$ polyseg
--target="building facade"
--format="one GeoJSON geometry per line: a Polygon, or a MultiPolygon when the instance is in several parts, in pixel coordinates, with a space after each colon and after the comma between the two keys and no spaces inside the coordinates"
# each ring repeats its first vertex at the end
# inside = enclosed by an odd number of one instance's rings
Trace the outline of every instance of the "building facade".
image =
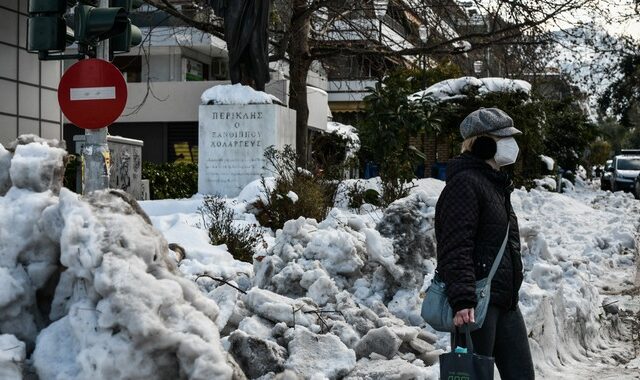
{"type": "Polygon", "coordinates": [[[62,118],[57,98],[57,90],[62,70],[62,63],[58,61],[39,61],[37,54],[31,54],[26,50],[27,32],[27,20],[28,0],[0,0],[0,96],[0,144],[7,144],[23,134],[34,134],[45,138],[62,139],[62,118]]]}
{"type": "MultiPolygon", "coordinates": [[[[436,41],[452,39],[458,37],[456,29],[461,20],[469,18],[462,6],[454,0],[448,0],[437,2],[430,0],[379,0],[366,3],[363,8],[348,13],[348,19],[331,24],[327,33],[320,36],[321,40],[328,41],[337,46],[343,45],[352,50],[360,49],[362,53],[352,53],[333,56],[321,61],[327,72],[329,99],[329,104],[334,120],[347,124],[356,124],[361,117],[364,106],[363,99],[371,93],[371,89],[389,72],[398,68],[420,67],[433,58],[425,55],[404,55],[386,54],[410,49],[425,48],[436,41]]],[[[321,19],[337,18],[332,15],[328,15],[321,19]]]]}
{"type": "MultiPolygon", "coordinates": [[[[110,134],[144,141],[143,160],[157,163],[176,162],[197,162],[198,134],[198,112],[201,94],[209,88],[217,85],[230,84],[228,70],[228,57],[225,42],[216,36],[186,26],[179,20],[149,6],[142,6],[132,16],[132,22],[142,30],[143,42],[128,53],[114,57],[113,62],[122,72],[127,82],[128,98],[123,115],[108,128],[110,134]]],[[[309,126],[311,130],[325,130],[329,113],[326,78],[319,72],[310,72],[307,95],[310,106],[309,126]]],[[[275,96],[286,106],[289,102],[289,82],[287,78],[288,68],[286,60],[270,63],[271,79],[265,91],[275,96]]],[[[72,141],[74,135],[84,133],[78,128],[66,122],[64,129],[65,140],[72,141]]],[[[191,5],[190,1],[174,1],[175,6],[188,15],[191,5]]]]}

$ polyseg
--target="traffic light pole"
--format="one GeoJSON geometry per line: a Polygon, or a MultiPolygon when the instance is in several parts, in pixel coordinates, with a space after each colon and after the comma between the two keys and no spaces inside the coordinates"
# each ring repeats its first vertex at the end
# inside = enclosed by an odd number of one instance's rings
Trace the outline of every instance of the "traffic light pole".
{"type": "MultiPolygon", "coordinates": [[[[107,141],[108,127],[96,129],[85,129],[85,143],[82,152],[82,173],[83,195],[97,190],[101,190],[109,188],[109,179],[111,158],[107,141]]],[[[109,39],[98,42],[96,54],[96,58],[109,61],[109,39]]],[[[109,0],[100,0],[98,7],[103,8],[109,7],[109,0]]]]}

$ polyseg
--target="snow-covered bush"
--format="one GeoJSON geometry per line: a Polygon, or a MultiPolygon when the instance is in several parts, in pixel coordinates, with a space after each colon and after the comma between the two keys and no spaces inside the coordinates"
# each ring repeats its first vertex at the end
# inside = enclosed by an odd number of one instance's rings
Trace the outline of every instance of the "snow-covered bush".
{"type": "Polygon", "coordinates": [[[321,172],[323,178],[331,180],[340,180],[351,177],[357,171],[358,163],[357,154],[360,148],[360,140],[356,132],[356,129],[352,126],[334,122],[328,122],[327,127],[328,133],[320,134],[313,138],[311,145],[311,153],[313,172],[321,172]]]}
{"type": "Polygon", "coordinates": [[[208,231],[211,240],[211,244],[216,245],[225,244],[228,250],[233,256],[237,260],[248,262],[252,262],[257,246],[264,243],[260,229],[253,225],[246,225],[241,227],[234,225],[234,210],[227,206],[225,199],[213,196],[208,196],[204,198],[203,206],[200,208],[204,221],[205,227],[208,231]]]}
{"type": "Polygon", "coordinates": [[[274,186],[268,186],[264,182],[262,188],[265,194],[254,202],[251,207],[261,225],[275,230],[283,227],[285,222],[302,217],[312,218],[318,220],[324,219],[333,203],[337,186],[336,181],[328,181],[319,176],[297,167],[297,154],[290,146],[286,146],[283,150],[279,151],[272,147],[267,148],[264,153],[267,166],[274,171],[275,181],[274,186]]]}

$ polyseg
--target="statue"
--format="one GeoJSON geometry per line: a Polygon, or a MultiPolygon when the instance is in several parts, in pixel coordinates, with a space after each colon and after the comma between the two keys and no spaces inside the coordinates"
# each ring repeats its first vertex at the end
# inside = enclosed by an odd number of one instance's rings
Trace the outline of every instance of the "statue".
{"type": "Polygon", "coordinates": [[[246,83],[248,79],[252,79],[255,90],[264,91],[266,83],[270,80],[268,64],[268,40],[267,29],[268,25],[270,0],[208,0],[216,15],[224,19],[224,31],[229,57],[229,64],[230,76],[232,84],[241,83],[244,77],[246,83]]]}

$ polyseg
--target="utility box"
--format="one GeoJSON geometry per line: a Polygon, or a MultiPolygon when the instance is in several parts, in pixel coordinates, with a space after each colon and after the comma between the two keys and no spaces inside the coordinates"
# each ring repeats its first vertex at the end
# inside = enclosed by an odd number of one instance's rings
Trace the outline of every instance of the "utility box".
{"type": "MultiPolygon", "coordinates": [[[[109,188],[114,189],[120,189],[125,191],[138,200],[144,199],[145,195],[142,182],[142,153],[143,141],[115,136],[107,136],[107,141],[109,148],[110,158],[109,156],[110,166],[109,172],[110,176],[109,183],[109,188]]],[[[77,135],[73,137],[75,144],[75,152],[80,155],[86,140],[85,135],[77,135]]],[[[78,170],[76,177],[76,188],[78,193],[82,193],[83,184],[82,181],[82,171],[78,170]]]]}

